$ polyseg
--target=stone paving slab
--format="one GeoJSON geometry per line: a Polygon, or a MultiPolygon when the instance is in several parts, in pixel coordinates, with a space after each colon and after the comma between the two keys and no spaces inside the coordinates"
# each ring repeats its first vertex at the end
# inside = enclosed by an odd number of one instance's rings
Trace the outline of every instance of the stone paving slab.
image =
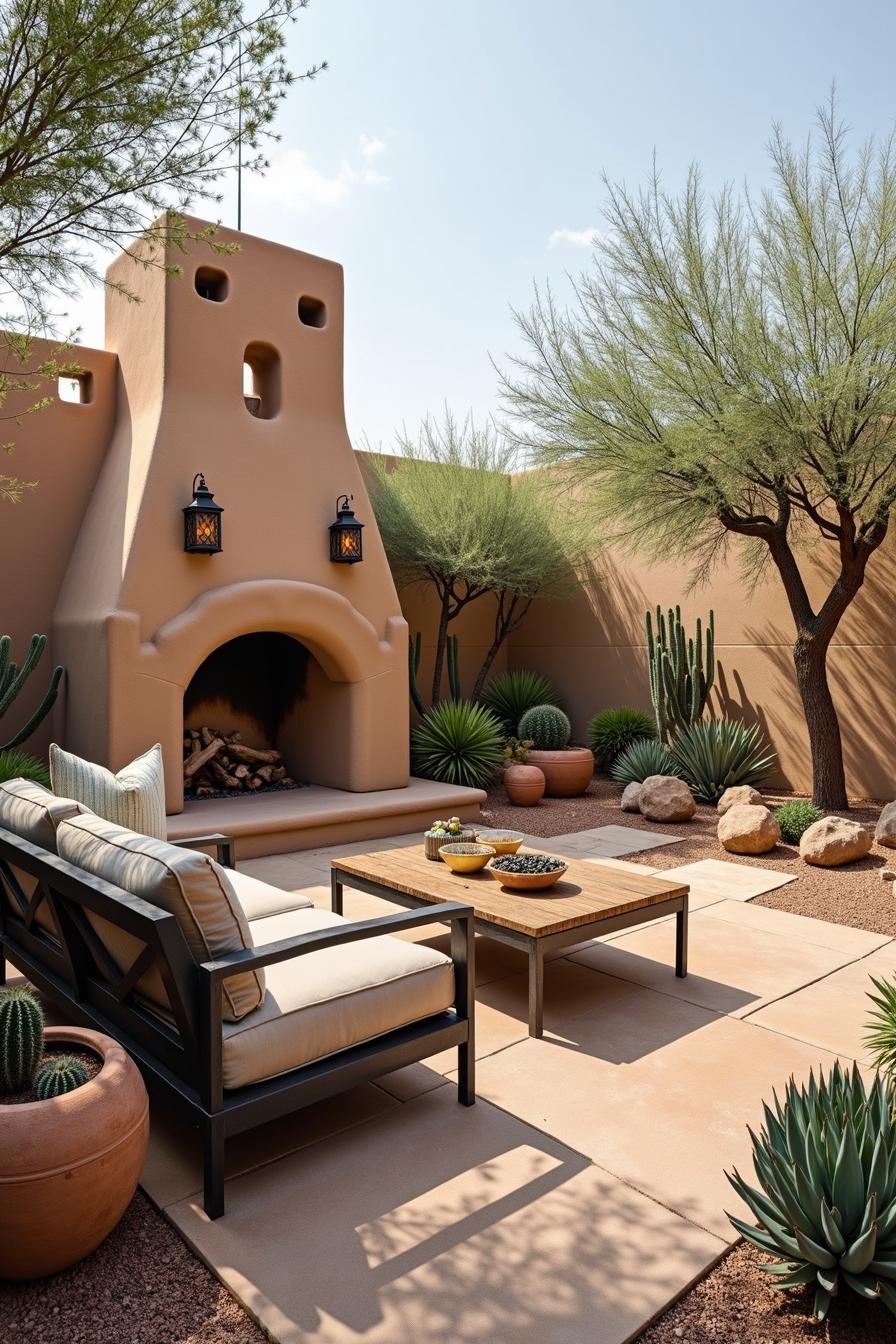
{"type": "Polygon", "coordinates": [[[718,899],[746,901],[797,880],[798,875],[785,873],[767,868],[721,860],[708,859],[664,870],[664,875],[678,878],[689,883],[693,894],[706,894],[718,899]]]}
{"type": "Polygon", "coordinates": [[[395,1112],[227,1183],[227,1215],[210,1223],[192,1199],[170,1206],[166,1213],[262,1327],[283,1344],[546,1344],[624,1344],[718,1258],[724,1242],[598,1169],[580,1154],[482,1100],[472,1108],[458,1108],[452,1088],[440,1088],[404,1105],[395,1112]]]}

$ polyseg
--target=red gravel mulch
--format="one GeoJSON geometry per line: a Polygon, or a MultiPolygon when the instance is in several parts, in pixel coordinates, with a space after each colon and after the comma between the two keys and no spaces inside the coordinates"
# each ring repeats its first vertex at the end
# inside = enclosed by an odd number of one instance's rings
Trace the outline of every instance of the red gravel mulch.
{"type": "Polygon", "coordinates": [[[32,1344],[270,1344],[267,1338],[139,1191],[116,1230],[92,1255],[78,1265],[50,1278],[28,1283],[0,1283],[0,1339],[32,1344]]]}
{"type": "MultiPolygon", "coordinates": [[[[797,875],[799,879],[756,899],[757,904],[896,937],[896,884],[880,880],[880,869],[896,864],[896,852],[875,845],[866,858],[838,869],[825,869],[808,865],[801,860],[796,847],[780,844],[765,856],[741,856],[725,853],[716,836],[718,817],[715,808],[699,804],[696,815],[687,823],[667,824],[648,822],[639,815],[620,811],[621,787],[596,776],[584,797],[568,799],[544,799],[535,807],[523,808],[510,805],[500,784],[490,791],[482,820],[491,827],[512,829],[547,838],[611,824],[670,834],[683,842],[620,856],[661,870],[712,857],[797,875]]],[[[859,799],[846,815],[873,831],[882,805],[859,799]]],[[[793,795],[769,794],[766,801],[771,808],[793,795]]]]}
{"type": "Polygon", "coordinates": [[[639,1344],[804,1344],[892,1344],[896,1337],[896,1318],[881,1305],[864,1301],[845,1288],[832,1303],[826,1320],[819,1325],[811,1315],[814,1292],[802,1289],[776,1291],[770,1287],[768,1276],[758,1269],[764,1258],[752,1247],[741,1243],[686,1295],[639,1338],[639,1344]]]}

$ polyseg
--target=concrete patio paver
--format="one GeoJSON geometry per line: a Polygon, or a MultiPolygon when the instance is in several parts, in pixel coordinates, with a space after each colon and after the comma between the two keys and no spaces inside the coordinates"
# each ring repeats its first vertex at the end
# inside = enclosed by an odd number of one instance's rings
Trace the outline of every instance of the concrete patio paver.
{"type": "Polygon", "coordinates": [[[624,1344],[720,1255],[723,1242],[593,1166],[586,1158],[486,1102],[459,1112],[452,1089],[442,1088],[406,1103],[398,1117],[387,1115],[227,1183],[227,1217],[210,1223],[192,1199],[168,1207],[169,1217],[264,1328],[283,1344],[479,1344],[486,1340],[508,1344],[624,1344]]]}
{"type": "Polygon", "coordinates": [[[632,985],[630,993],[566,1024],[567,1041],[526,1039],[480,1062],[477,1085],[481,1096],[592,1158],[595,1163],[681,1215],[731,1242],[737,1238],[723,1210],[737,1208],[738,1202],[723,1173],[733,1165],[750,1172],[750,1145],[746,1125],[761,1123],[761,1102],[792,1073],[799,1077],[833,1064],[835,1055],[753,1025],[632,985]]]}
{"type": "Polygon", "coordinates": [[[640,927],[608,942],[595,941],[590,947],[572,954],[574,961],[718,1012],[742,1016],[843,966],[856,957],[851,951],[819,946],[757,928],[736,926],[710,916],[711,906],[690,917],[688,975],[682,979],[674,977],[674,940],[670,923],[662,921],[640,927]]]}
{"type": "Polygon", "coordinates": [[[707,895],[719,899],[746,901],[799,879],[796,874],[789,874],[768,868],[722,860],[706,859],[664,870],[664,876],[675,877],[689,884],[692,895],[707,895]]]}
{"type": "Polygon", "coordinates": [[[827,921],[738,900],[723,899],[709,903],[703,907],[706,914],[738,926],[758,929],[797,941],[838,950],[855,957],[863,957],[890,944],[894,940],[888,935],[831,923],[827,921]]]}

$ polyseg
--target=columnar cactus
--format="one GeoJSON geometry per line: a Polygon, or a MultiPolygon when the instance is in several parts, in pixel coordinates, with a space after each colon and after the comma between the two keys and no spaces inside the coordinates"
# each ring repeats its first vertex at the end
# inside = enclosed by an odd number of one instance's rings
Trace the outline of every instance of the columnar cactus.
{"type": "Polygon", "coordinates": [[[527,710],[521,717],[518,727],[518,738],[531,740],[536,750],[561,750],[568,745],[571,733],[570,721],[563,711],[553,705],[540,705],[527,710]]]}
{"type": "Polygon", "coordinates": [[[33,1089],[37,1100],[47,1100],[72,1091],[88,1082],[88,1073],[83,1063],[77,1057],[69,1055],[58,1055],[45,1062],[38,1070],[34,1078],[33,1089]]]}
{"type": "Polygon", "coordinates": [[[681,619],[680,606],[670,610],[665,618],[657,605],[655,633],[650,611],[646,613],[647,656],[650,691],[660,740],[669,744],[677,734],[701,720],[715,676],[714,634],[714,613],[710,611],[706,629],[706,645],[704,654],[702,622],[697,618],[695,638],[686,637],[681,619]]]}
{"type": "Polygon", "coordinates": [[[42,1051],[44,1021],[40,1006],[32,992],[24,987],[12,987],[0,992],[0,1092],[13,1093],[25,1090],[30,1086],[42,1051]]]}
{"type": "MultiPolygon", "coordinates": [[[[42,656],[47,642],[47,635],[33,635],[24,663],[19,669],[10,659],[12,637],[5,635],[0,638],[0,719],[7,712],[42,656]]],[[[55,703],[63,671],[62,666],[57,666],[52,673],[49,685],[40,703],[25,725],[2,746],[0,750],[9,750],[21,744],[33,733],[55,703]]]]}

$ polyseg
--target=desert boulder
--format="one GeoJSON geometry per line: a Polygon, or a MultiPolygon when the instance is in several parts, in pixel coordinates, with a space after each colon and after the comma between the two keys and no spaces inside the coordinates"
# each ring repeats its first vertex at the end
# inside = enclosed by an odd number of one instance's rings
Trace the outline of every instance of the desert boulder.
{"type": "Polygon", "coordinates": [[[653,775],[644,780],[641,786],[639,797],[639,810],[644,817],[655,822],[678,822],[687,820],[693,816],[696,810],[696,804],[687,785],[677,777],[665,775],[653,775]]]}
{"type": "Polygon", "coordinates": [[[839,866],[860,859],[869,852],[872,842],[871,834],[857,822],[829,815],[814,823],[802,835],[799,847],[800,856],[809,864],[827,867],[839,866]]]}
{"type": "Polygon", "coordinates": [[[761,794],[755,789],[750,786],[734,786],[726,789],[719,799],[717,805],[717,812],[723,816],[731,807],[746,805],[764,806],[764,801],[761,794]]]}
{"type": "Polygon", "coordinates": [[[753,804],[738,804],[729,808],[719,820],[717,835],[725,850],[732,853],[748,855],[758,855],[768,852],[781,840],[778,821],[766,806],[753,804]]]}

